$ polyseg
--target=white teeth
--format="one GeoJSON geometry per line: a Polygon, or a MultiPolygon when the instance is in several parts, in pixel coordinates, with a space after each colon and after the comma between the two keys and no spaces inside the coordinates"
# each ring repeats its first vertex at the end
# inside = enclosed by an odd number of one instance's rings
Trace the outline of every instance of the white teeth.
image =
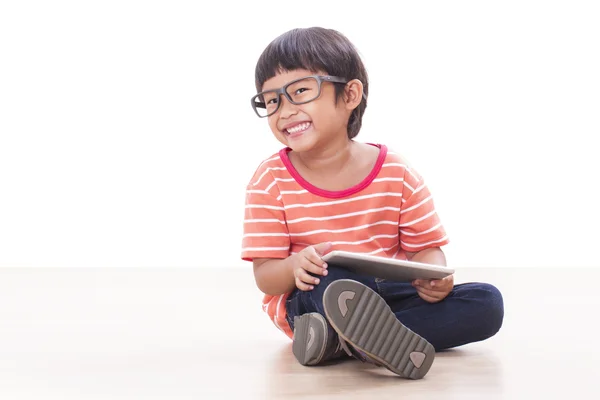
{"type": "Polygon", "coordinates": [[[287,129],[287,132],[291,134],[297,133],[306,130],[310,125],[310,123],[308,122],[304,122],[306,123],[303,123],[287,129]]]}

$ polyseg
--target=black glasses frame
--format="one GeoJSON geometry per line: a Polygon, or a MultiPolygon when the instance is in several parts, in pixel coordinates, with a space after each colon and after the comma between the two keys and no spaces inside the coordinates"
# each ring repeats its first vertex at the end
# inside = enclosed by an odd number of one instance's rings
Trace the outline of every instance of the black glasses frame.
{"type": "MultiPolygon", "coordinates": [[[[281,102],[278,102],[275,110],[265,115],[260,115],[257,109],[258,108],[266,109],[266,104],[261,101],[257,101],[258,98],[266,93],[275,93],[279,99],[283,95],[292,104],[297,105],[304,104],[316,100],[321,95],[321,86],[322,82],[343,83],[348,83],[347,79],[341,77],[324,75],[309,75],[289,82],[281,88],[264,91],[254,95],[251,99],[251,104],[254,111],[260,118],[264,118],[274,114],[280,109],[281,102]],[[318,84],[318,92],[316,97],[307,101],[297,102],[293,101],[289,94],[287,92],[287,88],[291,85],[307,78],[313,78],[317,80],[318,84]]],[[[366,97],[363,92],[363,97],[366,98],[366,97]]]]}

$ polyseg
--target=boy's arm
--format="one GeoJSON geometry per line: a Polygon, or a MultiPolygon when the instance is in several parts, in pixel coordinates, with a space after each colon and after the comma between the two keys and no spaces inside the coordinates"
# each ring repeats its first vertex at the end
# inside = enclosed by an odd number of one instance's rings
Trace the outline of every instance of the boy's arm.
{"type": "MultiPolygon", "coordinates": [[[[416,171],[407,169],[404,176],[405,183],[404,202],[401,208],[400,229],[400,238],[401,246],[409,260],[417,262],[446,266],[446,257],[440,247],[449,242],[446,232],[435,209],[434,202],[431,194],[423,179],[416,171]]],[[[418,279],[412,282],[420,297],[428,302],[433,303],[443,300],[451,291],[454,285],[454,277],[451,275],[443,279],[435,280],[418,279]]]]}
{"type": "Polygon", "coordinates": [[[263,293],[274,296],[290,292],[295,288],[295,281],[291,259],[292,255],[284,259],[253,259],[253,265],[254,275],[257,286],[263,293]]]}
{"type": "Polygon", "coordinates": [[[274,183],[274,178],[266,173],[259,170],[260,175],[254,177],[253,181],[261,185],[249,184],[246,191],[246,200],[244,220],[244,233],[242,243],[242,259],[253,262],[253,270],[257,287],[265,294],[275,296],[291,292],[296,288],[303,290],[311,290],[315,284],[319,284],[319,280],[316,276],[326,274],[323,267],[324,263],[319,256],[327,248],[326,244],[310,246],[298,253],[290,255],[291,240],[287,227],[284,206],[278,198],[278,190],[274,183]]]}
{"type": "Polygon", "coordinates": [[[323,276],[327,275],[327,266],[321,257],[331,249],[331,242],[325,242],[315,245],[309,246],[297,253],[289,256],[284,259],[272,259],[262,258],[253,260],[255,281],[260,290],[267,294],[274,296],[290,292],[296,288],[303,291],[308,291],[313,289],[314,285],[318,285],[320,281],[319,276],[323,276]]]}
{"type": "Polygon", "coordinates": [[[292,290],[294,286],[294,279],[290,259],[290,239],[287,227],[283,204],[277,198],[278,190],[273,177],[264,168],[257,171],[251,182],[247,187],[244,218],[244,234],[242,242],[242,260],[252,261],[255,279],[258,288],[267,295],[279,295],[292,290]]]}
{"type": "MultiPolygon", "coordinates": [[[[413,281],[412,283],[421,298],[430,303],[435,303],[445,299],[452,290],[454,286],[454,275],[450,275],[442,279],[426,280],[428,279],[418,279],[413,281]]],[[[409,260],[413,261],[446,266],[446,259],[444,253],[440,248],[435,247],[423,250],[416,253],[406,253],[409,260]]]]}
{"type": "Polygon", "coordinates": [[[449,243],[446,232],[436,211],[432,195],[422,176],[414,170],[407,167],[404,172],[404,185],[402,194],[403,202],[401,206],[399,225],[400,245],[409,260],[439,265],[446,265],[446,258],[440,247],[449,243]]]}
{"type": "Polygon", "coordinates": [[[408,260],[430,264],[445,266],[447,265],[445,255],[441,248],[437,247],[433,247],[422,250],[418,252],[405,252],[408,260]]]}

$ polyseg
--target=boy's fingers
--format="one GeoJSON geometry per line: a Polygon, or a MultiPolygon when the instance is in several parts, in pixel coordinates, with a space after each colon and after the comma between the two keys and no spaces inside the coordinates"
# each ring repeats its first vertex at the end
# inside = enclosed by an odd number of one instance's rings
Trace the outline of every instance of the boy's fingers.
{"type": "Polygon", "coordinates": [[[453,278],[451,274],[450,276],[440,279],[427,280],[423,279],[417,279],[412,282],[413,286],[418,287],[422,287],[426,289],[435,290],[445,292],[448,287],[453,284],[453,278]]]}
{"type": "Polygon", "coordinates": [[[439,299],[429,296],[426,294],[419,292],[419,296],[424,300],[430,303],[435,303],[440,301],[439,299]]]}
{"type": "Polygon", "coordinates": [[[304,291],[308,291],[313,289],[313,286],[305,283],[300,280],[300,278],[296,277],[295,279],[296,287],[300,290],[304,291]]]}
{"type": "Polygon", "coordinates": [[[427,289],[432,289],[431,281],[422,279],[418,279],[416,280],[415,281],[415,286],[427,289]]]}
{"type": "Polygon", "coordinates": [[[317,253],[315,249],[314,248],[310,248],[307,252],[305,256],[307,260],[308,260],[315,265],[320,267],[324,267],[327,265],[326,264],[317,253]]]}
{"type": "Polygon", "coordinates": [[[449,282],[447,280],[441,279],[430,280],[429,285],[430,287],[437,290],[440,290],[441,287],[443,291],[443,288],[447,287],[449,282]]]}
{"type": "Polygon", "coordinates": [[[328,242],[323,242],[325,243],[322,243],[315,245],[312,247],[318,254],[323,255],[329,251],[332,247],[332,243],[328,242]]]}
{"type": "Polygon", "coordinates": [[[420,288],[417,291],[420,297],[424,300],[431,303],[439,302],[442,299],[437,296],[433,294],[429,290],[420,288]]]}
{"type": "Polygon", "coordinates": [[[417,290],[420,293],[424,294],[428,296],[437,299],[439,299],[443,296],[441,296],[444,292],[418,287],[417,290]]]}
{"type": "Polygon", "coordinates": [[[314,274],[321,275],[325,275],[327,274],[327,270],[316,265],[308,260],[305,261],[301,266],[304,270],[314,274]]]}
{"type": "Polygon", "coordinates": [[[309,274],[308,274],[306,270],[300,270],[299,272],[298,270],[297,278],[301,280],[303,282],[309,285],[316,285],[320,283],[320,282],[319,278],[317,278],[309,274]]]}
{"type": "Polygon", "coordinates": [[[431,284],[432,289],[438,291],[447,292],[451,290],[453,286],[453,279],[451,278],[446,278],[438,280],[434,280],[431,284]]]}

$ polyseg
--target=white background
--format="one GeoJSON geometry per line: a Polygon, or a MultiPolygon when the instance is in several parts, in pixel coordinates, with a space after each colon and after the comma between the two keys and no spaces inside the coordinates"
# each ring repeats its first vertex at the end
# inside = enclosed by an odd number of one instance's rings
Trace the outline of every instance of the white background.
{"type": "Polygon", "coordinates": [[[431,186],[439,213],[453,242],[446,249],[450,264],[456,267],[487,266],[598,266],[599,210],[597,139],[600,132],[600,7],[594,1],[439,1],[390,3],[337,1],[269,2],[241,2],[155,1],[49,2],[5,1],[0,4],[0,266],[122,267],[126,266],[249,267],[239,259],[245,186],[259,162],[280,148],[265,122],[252,113],[249,100],[254,91],[254,66],[262,50],[275,36],[295,27],[323,26],[340,30],[358,47],[370,74],[370,100],[358,140],[383,143],[405,155],[431,186]]]}

